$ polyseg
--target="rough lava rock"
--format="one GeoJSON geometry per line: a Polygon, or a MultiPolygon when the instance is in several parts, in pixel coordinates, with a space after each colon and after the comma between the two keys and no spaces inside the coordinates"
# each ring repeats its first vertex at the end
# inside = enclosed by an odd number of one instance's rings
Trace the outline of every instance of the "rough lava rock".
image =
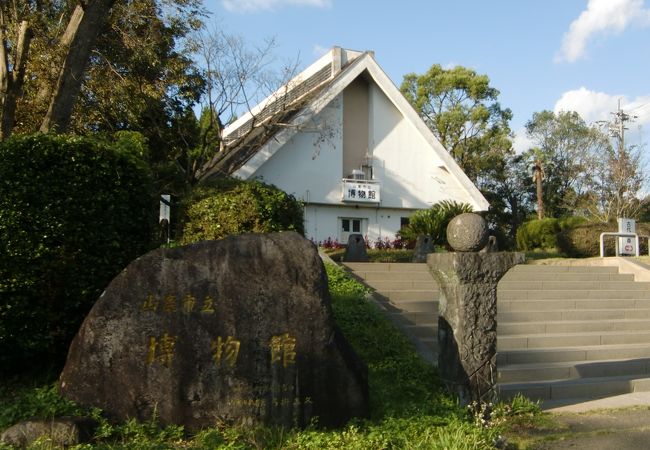
{"type": "Polygon", "coordinates": [[[482,249],[488,244],[489,234],[487,223],[480,215],[473,213],[463,213],[453,218],[449,223],[446,230],[448,243],[455,251],[462,252],[476,252],[482,249]]]}
{"type": "Polygon", "coordinates": [[[14,447],[25,448],[29,446],[37,440],[43,437],[48,437],[53,445],[57,447],[67,447],[76,445],[90,441],[98,424],[95,420],[89,418],[77,417],[59,417],[57,418],[42,420],[30,420],[21,422],[12,426],[3,432],[0,436],[0,442],[14,447]]]}
{"type": "Polygon", "coordinates": [[[488,402],[495,400],[496,388],[497,296],[497,286],[499,281],[510,268],[525,261],[524,254],[507,252],[493,253],[459,252],[428,255],[427,261],[430,271],[440,285],[441,292],[439,303],[438,336],[439,354],[438,367],[441,378],[450,390],[458,395],[461,405],[466,405],[473,401],[488,402]]]}
{"type": "Polygon", "coordinates": [[[368,394],[366,369],[333,323],[325,270],[314,245],[295,232],[267,234],[249,234],[175,248],[155,250],[136,260],[114,279],[93,307],[72,343],[60,381],[62,395],[83,405],[100,407],[114,420],[156,418],[161,424],[180,424],[192,431],[211,426],[218,422],[258,425],[305,426],[315,417],[324,426],[339,426],[353,417],[365,417],[368,413],[368,394]]]}

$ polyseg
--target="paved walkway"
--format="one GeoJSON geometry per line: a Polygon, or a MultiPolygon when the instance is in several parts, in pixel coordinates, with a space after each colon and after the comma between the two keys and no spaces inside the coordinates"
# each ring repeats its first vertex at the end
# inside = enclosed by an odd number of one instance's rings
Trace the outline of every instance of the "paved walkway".
{"type": "Polygon", "coordinates": [[[544,410],[550,413],[558,426],[551,429],[530,430],[521,434],[535,443],[530,448],[538,450],[561,450],[565,449],[578,450],[637,450],[650,449],[650,393],[644,392],[618,396],[571,405],[544,405],[544,410]]]}

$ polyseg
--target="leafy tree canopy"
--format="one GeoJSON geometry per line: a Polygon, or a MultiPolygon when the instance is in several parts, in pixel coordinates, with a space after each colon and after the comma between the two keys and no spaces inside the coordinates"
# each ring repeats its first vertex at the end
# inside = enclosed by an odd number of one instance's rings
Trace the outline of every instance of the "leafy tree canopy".
{"type": "Polygon", "coordinates": [[[509,109],[502,109],[497,99],[500,92],[489,84],[489,78],[465,67],[458,66],[452,69],[445,69],[436,63],[425,74],[419,75],[412,73],[405,76],[400,89],[443,145],[451,154],[472,181],[480,183],[486,171],[511,150],[509,121],[513,115],[509,109]]]}

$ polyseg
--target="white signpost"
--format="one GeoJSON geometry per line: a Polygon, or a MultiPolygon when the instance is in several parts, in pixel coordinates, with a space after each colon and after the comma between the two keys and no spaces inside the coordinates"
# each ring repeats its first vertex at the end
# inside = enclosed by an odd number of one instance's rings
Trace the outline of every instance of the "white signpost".
{"type": "Polygon", "coordinates": [[[168,194],[161,195],[160,203],[159,218],[159,222],[166,220],[168,224],[170,221],[170,214],[171,196],[168,194]]]}
{"type": "Polygon", "coordinates": [[[160,200],[159,219],[159,223],[161,227],[161,235],[162,239],[168,243],[170,242],[170,220],[171,198],[170,194],[162,194],[160,200]]]}
{"type": "MultiPolygon", "coordinates": [[[[632,256],[637,254],[636,241],[634,237],[619,237],[618,242],[617,255],[632,256]]],[[[635,219],[618,218],[618,233],[627,233],[632,234],[636,233],[635,223],[635,219]]]]}

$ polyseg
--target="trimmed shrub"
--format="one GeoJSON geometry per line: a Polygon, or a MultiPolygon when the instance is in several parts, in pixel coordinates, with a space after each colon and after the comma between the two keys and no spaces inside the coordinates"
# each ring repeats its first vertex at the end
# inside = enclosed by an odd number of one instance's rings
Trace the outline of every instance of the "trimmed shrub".
{"type": "MultiPolygon", "coordinates": [[[[600,234],[604,232],[616,232],[619,226],[614,222],[611,223],[587,223],[563,230],[558,235],[558,248],[565,254],[570,257],[592,257],[600,255],[600,234]]],[[[605,239],[605,254],[608,256],[613,256],[615,252],[615,237],[609,237],[605,239]]],[[[646,236],[650,235],[650,224],[646,223],[636,223],[637,234],[646,236]]],[[[644,239],[640,239],[640,254],[647,254],[648,250],[647,241],[644,239]]]]}
{"type": "Polygon", "coordinates": [[[189,243],[198,241],[219,239],[229,235],[253,232],[296,231],[304,235],[303,212],[302,204],[292,196],[274,186],[265,184],[257,180],[245,181],[230,179],[222,179],[214,182],[209,186],[197,188],[185,206],[186,221],[184,226],[182,242],[189,243]]]}
{"type": "Polygon", "coordinates": [[[151,180],[146,166],[135,156],[119,145],[112,145],[85,138],[39,134],[13,138],[0,144],[0,371],[17,372],[27,365],[34,369],[46,366],[55,367],[63,362],[69,343],[89,309],[111,279],[130,261],[149,249],[155,226],[154,203],[150,188],[151,180]]]}
{"type": "Polygon", "coordinates": [[[516,240],[518,250],[527,251],[538,248],[545,249],[554,248],[558,245],[556,236],[560,229],[557,219],[551,218],[546,218],[539,220],[534,220],[524,223],[517,229],[516,240]]]}
{"type": "Polygon", "coordinates": [[[558,219],[558,225],[560,230],[570,229],[589,222],[587,218],[580,216],[566,216],[558,219]]]}
{"type": "Polygon", "coordinates": [[[446,229],[449,222],[456,216],[463,213],[468,213],[473,211],[471,205],[448,200],[444,200],[433,205],[428,209],[415,212],[409,219],[409,224],[399,231],[399,236],[402,240],[415,242],[417,236],[421,234],[430,235],[436,245],[444,245],[447,243],[446,236],[446,229]]]}

